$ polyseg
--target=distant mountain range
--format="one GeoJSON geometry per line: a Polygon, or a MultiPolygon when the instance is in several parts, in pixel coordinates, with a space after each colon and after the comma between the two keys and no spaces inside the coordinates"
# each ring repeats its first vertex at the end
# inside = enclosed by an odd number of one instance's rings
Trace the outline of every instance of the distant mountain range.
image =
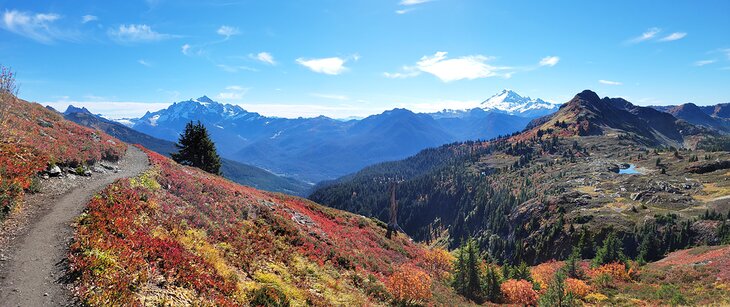
{"type": "MultiPolygon", "coordinates": [[[[677,213],[686,218],[696,218],[696,214],[714,208],[712,201],[725,198],[702,198],[705,193],[699,182],[707,183],[725,176],[725,167],[713,161],[727,159],[727,155],[717,152],[707,153],[699,145],[718,136],[717,131],[692,124],[650,107],[637,106],[621,98],[602,98],[587,89],[562,105],[556,113],[534,120],[520,134],[484,141],[472,141],[449,144],[425,150],[403,160],[380,163],[332,181],[320,183],[309,198],[318,203],[383,220],[390,219],[389,201],[391,184],[397,181],[398,224],[415,240],[456,247],[471,236],[492,258],[535,263],[567,257],[583,232],[600,243],[609,231],[620,231],[626,255],[637,255],[642,233],[636,230],[667,212],[677,213]],[[642,170],[634,175],[620,175],[620,166],[630,164],[642,170]],[[698,165],[717,171],[707,177],[692,172],[698,165]],[[669,148],[691,148],[678,151],[669,148]]],[[[674,246],[671,237],[658,245],[666,247],[652,257],[659,259],[664,251],[691,246],[694,239],[686,239],[682,246],[674,246]]],[[[678,225],[671,225],[649,235],[653,239],[679,229],[678,225]]],[[[700,234],[700,228],[687,223],[684,227],[700,234]]],[[[594,250],[588,247],[582,257],[592,257],[594,250]]],[[[706,231],[712,241],[717,228],[706,231]]]]}
{"type": "Polygon", "coordinates": [[[682,145],[685,136],[696,134],[703,132],[712,133],[708,131],[697,131],[702,129],[678,120],[671,114],[659,111],[650,107],[643,107],[634,105],[622,98],[601,98],[594,92],[587,90],[578,94],[572,99],[560,107],[558,112],[535,121],[529,127],[539,126],[543,130],[559,128],[564,129],[571,133],[582,136],[593,135],[603,135],[613,133],[620,133],[641,143],[651,146],[664,145],[677,147],[682,145]]]}
{"type": "MultiPolygon", "coordinates": [[[[153,137],[137,131],[116,122],[102,118],[101,116],[93,114],[85,108],[78,108],[70,105],[63,114],[64,118],[78,124],[100,130],[129,144],[139,144],[149,149],[164,155],[168,155],[178,150],[174,142],[153,137]]],[[[310,185],[300,181],[290,178],[279,176],[262,169],[249,165],[228,159],[223,158],[221,169],[224,177],[241,184],[253,187],[260,189],[296,195],[303,195],[310,189],[310,185]]]]}
{"type": "Polygon", "coordinates": [[[522,130],[532,118],[550,113],[557,109],[557,105],[540,100],[520,96],[514,92],[505,90],[484,102],[481,107],[469,110],[451,110],[428,114],[418,114],[405,109],[394,109],[358,120],[338,120],[326,117],[288,119],[263,116],[235,105],[218,103],[205,96],[175,103],[166,109],[147,113],[139,119],[126,119],[122,122],[138,131],[164,140],[175,141],[187,122],[199,120],[207,126],[223,157],[264,168],[274,172],[312,183],[339,177],[378,162],[401,159],[414,154],[423,149],[458,141],[492,138],[501,135],[506,135],[522,130]]]}
{"type": "Polygon", "coordinates": [[[652,106],[652,108],[669,113],[676,117],[676,118],[684,120],[695,125],[701,126],[718,130],[726,133],[730,132],[730,103],[723,103],[715,105],[703,106],[698,106],[692,103],[686,103],[681,105],[661,106],[652,106]]]}

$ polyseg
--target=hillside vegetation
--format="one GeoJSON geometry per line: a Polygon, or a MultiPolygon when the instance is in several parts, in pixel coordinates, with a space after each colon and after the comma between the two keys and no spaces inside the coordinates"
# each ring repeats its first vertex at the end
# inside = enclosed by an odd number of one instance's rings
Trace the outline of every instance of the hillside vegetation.
{"type": "Polygon", "coordinates": [[[75,168],[80,166],[89,165],[102,160],[118,160],[126,150],[126,145],[102,132],[81,126],[65,120],[62,116],[37,104],[21,100],[12,95],[3,93],[0,97],[0,219],[20,202],[24,193],[37,189],[38,173],[51,166],[66,166],[75,168]]]}
{"type": "Polygon", "coordinates": [[[181,166],[158,154],[147,150],[153,168],[138,178],[118,181],[90,201],[87,212],[79,218],[77,235],[70,254],[72,271],[78,278],[78,293],[85,303],[96,305],[149,305],[172,304],[215,305],[275,305],[283,301],[296,305],[381,305],[403,301],[432,304],[461,301],[445,283],[450,267],[450,256],[442,251],[431,251],[401,235],[390,240],[385,238],[385,225],[375,220],[318,205],[305,199],[265,192],[242,186],[193,168],[181,166]]]}

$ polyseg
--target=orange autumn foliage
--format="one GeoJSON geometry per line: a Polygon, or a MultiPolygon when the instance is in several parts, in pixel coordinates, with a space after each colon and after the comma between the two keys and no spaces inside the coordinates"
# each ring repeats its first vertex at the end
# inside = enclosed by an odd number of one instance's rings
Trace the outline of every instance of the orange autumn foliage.
{"type": "Polygon", "coordinates": [[[540,285],[541,292],[545,291],[550,283],[554,280],[556,272],[564,266],[564,262],[560,261],[551,260],[549,261],[530,268],[530,272],[534,281],[540,285]]]}
{"type": "Polygon", "coordinates": [[[623,263],[617,262],[607,264],[603,265],[594,269],[589,270],[588,273],[589,277],[594,278],[598,276],[603,274],[607,275],[611,277],[613,281],[620,282],[627,282],[631,280],[631,272],[627,271],[626,267],[623,263]]]}
{"type": "Polygon", "coordinates": [[[566,293],[574,293],[572,294],[579,298],[584,298],[591,290],[590,286],[583,281],[578,279],[572,278],[567,278],[565,281],[565,289],[566,293]]]}
{"type": "Polygon", "coordinates": [[[447,251],[443,249],[439,248],[434,248],[426,251],[423,259],[424,267],[431,272],[443,279],[447,279],[452,269],[452,265],[454,261],[455,257],[447,251]]]}
{"type": "Polygon", "coordinates": [[[390,276],[386,282],[386,287],[393,297],[395,301],[408,304],[416,304],[427,300],[431,298],[431,279],[429,275],[416,267],[411,265],[402,265],[390,276]]]}
{"type": "Polygon", "coordinates": [[[511,304],[530,305],[535,305],[537,301],[538,297],[538,293],[534,290],[532,284],[525,280],[519,280],[509,279],[501,284],[500,289],[505,298],[506,302],[511,304]]]}

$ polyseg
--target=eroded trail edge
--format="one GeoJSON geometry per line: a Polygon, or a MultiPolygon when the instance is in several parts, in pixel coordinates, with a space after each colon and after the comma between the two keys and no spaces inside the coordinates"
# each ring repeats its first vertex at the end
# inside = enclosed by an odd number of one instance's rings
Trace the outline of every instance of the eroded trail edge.
{"type": "Polygon", "coordinates": [[[72,224],[75,218],[81,214],[90,198],[117,179],[135,177],[149,167],[148,157],[138,148],[129,146],[124,158],[119,163],[119,171],[115,173],[95,174],[91,180],[86,180],[63,194],[56,196],[38,196],[38,200],[47,202],[47,208],[27,224],[27,229],[11,242],[8,248],[8,259],[0,270],[0,306],[64,306],[74,304],[67,284],[63,281],[67,251],[73,235],[72,224]]]}

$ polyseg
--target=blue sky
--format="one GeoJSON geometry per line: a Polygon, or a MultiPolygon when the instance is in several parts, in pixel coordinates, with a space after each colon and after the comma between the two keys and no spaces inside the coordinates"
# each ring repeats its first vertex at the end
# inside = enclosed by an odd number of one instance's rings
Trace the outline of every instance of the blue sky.
{"type": "Polygon", "coordinates": [[[419,111],[472,107],[506,87],[521,94],[562,103],[584,88],[592,89],[602,96],[622,96],[639,105],[693,102],[703,105],[730,101],[730,1],[559,1],[415,0],[242,1],[234,0],[181,1],[152,0],[109,1],[50,0],[46,1],[0,1],[0,64],[11,66],[19,73],[22,98],[59,107],[74,103],[110,117],[141,116],[145,110],[157,110],[173,102],[206,95],[216,100],[239,105],[262,114],[287,117],[325,115],[334,117],[363,116],[400,106],[419,111]]]}

